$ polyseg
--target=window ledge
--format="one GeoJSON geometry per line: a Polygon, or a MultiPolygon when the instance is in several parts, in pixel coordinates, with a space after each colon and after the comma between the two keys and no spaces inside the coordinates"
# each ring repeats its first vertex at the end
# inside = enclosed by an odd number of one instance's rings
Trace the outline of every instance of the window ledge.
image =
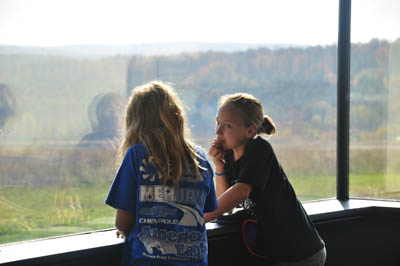
{"type": "MultiPolygon", "coordinates": [[[[0,245],[0,264],[5,263],[12,264],[24,261],[48,257],[74,252],[101,248],[123,244],[123,239],[116,237],[115,230],[107,230],[97,231],[79,234],[52,238],[0,245]]],[[[314,221],[322,220],[337,217],[345,216],[351,213],[370,208],[378,207],[389,208],[395,208],[400,209],[400,202],[392,201],[353,199],[342,201],[334,199],[318,201],[302,203],[306,211],[314,221]]],[[[238,230],[236,226],[219,225],[215,223],[209,223],[206,225],[208,237],[213,237],[236,232],[238,230]]]]}
{"type": "Polygon", "coordinates": [[[344,216],[349,214],[365,210],[367,208],[396,208],[400,209],[400,201],[378,200],[354,199],[347,200],[327,199],[328,200],[323,200],[303,203],[303,206],[307,213],[312,219],[314,221],[327,218],[344,216]]]}
{"type": "Polygon", "coordinates": [[[116,230],[107,230],[97,231],[80,234],[64,236],[35,240],[7,244],[5,245],[0,245],[0,264],[20,261],[68,253],[78,251],[94,249],[109,246],[116,245],[124,242],[124,240],[116,237],[116,230]]]}

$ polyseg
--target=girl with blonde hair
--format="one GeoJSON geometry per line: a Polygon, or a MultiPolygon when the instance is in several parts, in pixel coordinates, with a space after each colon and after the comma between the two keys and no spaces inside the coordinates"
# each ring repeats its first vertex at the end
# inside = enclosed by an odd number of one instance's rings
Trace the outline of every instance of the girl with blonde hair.
{"type": "Polygon", "coordinates": [[[121,265],[207,265],[207,238],[204,220],[204,212],[214,211],[217,206],[212,169],[203,151],[193,145],[189,140],[183,113],[182,104],[171,86],[159,81],[154,81],[134,89],[128,103],[126,115],[125,136],[121,150],[123,159],[109,192],[105,203],[117,209],[116,219],[117,235],[126,238],[121,265]]]}
{"type": "Polygon", "coordinates": [[[214,212],[206,214],[206,221],[214,219],[231,210],[241,202],[249,218],[243,222],[243,229],[244,241],[250,253],[257,258],[256,263],[264,264],[266,260],[280,266],[288,265],[295,266],[321,266],[325,264],[326,254],[324,243],[296,195],[269,142],[260,136],[262,134],[271,136],[276,132],[275,125],[271,118],[264,114],[262,103],[251,94],[243,93],[238,93],[221,97],[218,106],[216,136],[209,150],[210,155],[216,167],[216,190],[218,198],[218,209],[214,212]],[[255,239],[250,238],[253,228],[258,231],[255,239]]]}

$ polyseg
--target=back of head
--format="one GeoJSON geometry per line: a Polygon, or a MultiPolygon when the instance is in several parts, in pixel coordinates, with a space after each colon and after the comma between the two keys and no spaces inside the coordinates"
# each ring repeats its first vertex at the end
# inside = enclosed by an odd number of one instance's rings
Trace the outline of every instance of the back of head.
{"type": "Polygon", "coordinates": [[[225,95],[220,98],[218,105],[219,107],[226,104],[231,104],[241,112],[244,123],[248,127],[254,124],[257,128],[257,134],[263,133],[268,135],[272,135],[276,132],[276,128],[274,123],[272,119],[268,115],[264,115],[264,112],[262,104],[259,100],[252,95],[247,93],[237,93],[229,95],[225,95]]]}
{"type": "Polygon", "coordinates": [[[113,131],[118,130],[122,123],[121,118],[123,118],[123,113],[125,106],[125,101],[123,97],[117,93],[105,93],[99,100],[96,105],[96,116],[98,123],[98,129],[100,130],[113,131]]]}
{"type": "Polygon", "coordinates": [[[102,93],[95,96],[90,103],[88,109],[88,115],[93,131],[109,130],[114,130],[121,127],[121,121],[120,121],[123,117],[126,105],[126,101],[120,94],[112,92],[107,93],[102,93]]]}
{"type": "Polygon", "coordinates": [[[173,88],[165,83],[158,81],[153,81],[134,89],[128,103],[126,117],[126,132],[125,139],[122,146],[122,157],[128,148],[136,144],[143,144],[154,158],[154,162],[158,171],[161,175],[160,177],[164,183],[171,178],[176,186],[184,169],[192,168],[198,177],[198,164],[196,158],[196,153],[193,147],[188,140],[188,133],[184,121],[184,115],[182,105],[173,88]]]}

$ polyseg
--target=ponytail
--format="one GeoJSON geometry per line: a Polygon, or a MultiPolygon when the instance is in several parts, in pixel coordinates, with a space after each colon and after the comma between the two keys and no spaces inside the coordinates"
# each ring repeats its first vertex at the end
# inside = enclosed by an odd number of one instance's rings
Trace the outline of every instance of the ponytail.
{"type": "Polygon", "coordinates": [[[263,120],[262,126],[259,128],[258,133],[264,133],[268,135],[272,135],[275,134],[276,130],[276,129],[275,125],[273,121],[268,115],[264,115],[263,120]]]}

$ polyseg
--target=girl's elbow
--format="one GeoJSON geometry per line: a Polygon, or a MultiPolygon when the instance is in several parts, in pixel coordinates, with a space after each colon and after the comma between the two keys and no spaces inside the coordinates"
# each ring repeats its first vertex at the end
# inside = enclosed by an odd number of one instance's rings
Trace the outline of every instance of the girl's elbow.
{"type": "Polygon", "coordinates": [[[245,183],[238,183],[240,193],[244,199],[248,198],[249,197],[251,192],[252,192],[252,187],[249,185],[245,183]]]}
{"type": "Polygon", "coordinates": [[[123,236],[126,237],[129,235],[133,228],[133,226],[125,224],[117,223],[116,221],[115,225],[117,230],[122,233],[123,236]]]}
{"type": "Polygon", "coordinates": [[[127,225],[118,221],[115,221],[115,225],[116,229],[118,229],[120,231],[125,231],[123,232],[127,231],[128,227],[127,225]]]}
{"type": "Polygon", "coordinates": [[[134,216],[132,213],[118,209],[117,212],[115,223],[116,228],[120,231],[128,233],[131,231],[134,226],[135,220],[134,221],[134,216]]]}
{"type": "Polygon", "coordinates": [[[212,215],[209,213],[204,213],[204,223],[207,223],[212,220],[212,215]]]}

